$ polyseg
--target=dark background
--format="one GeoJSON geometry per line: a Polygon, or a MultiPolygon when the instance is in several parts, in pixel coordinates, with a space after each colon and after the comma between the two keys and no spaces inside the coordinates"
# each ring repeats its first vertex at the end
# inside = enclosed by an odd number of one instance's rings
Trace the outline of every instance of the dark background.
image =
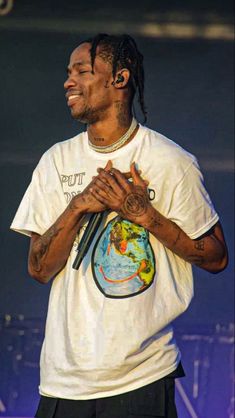
{"type": "MultiPolygon", "coordinates": [[[[201,418],[231,418],[228,411],[231,395],[231,360],[234,313],[233,284],[234,259],[233,186],[234,121],[233,88],[233,14],[232,1],[185,1],[179,2],[147,1],[137,7],[134,1],[119,1],[112,6],[106,1],[44,1],[31,2],[24,0],[14,3],[10,13],[0,17],[0,116],[1,136],[0,159],[1,217],[1,276],[0,313],[4,338],[9,342],[9,330],[6,338],[6,329],[13,329],[12,333],[20,327],[26,330],[38,329],[37,339],[33,348],[37,347],[33,364],[38,357],[47,306],[50,285],[43,286],[32,280],[27,273],[27,256],[29,239],[9,230],[10,225],[31,176],[33,170],[43,152],[56,142],[72,137],[85,128],[71,119],[64,96],[63,84],[70,53],[81,40],[98,32],[129,33],[134,36],[145,58],[146,82],[145,99],[148,111],[148,126],[164,134],[198,157],[205,180],[206,186],[220,216],[229,250],[230,262],[226,270],[216,276],[195,268],[195,296],[188,311],[175,322],[176,329],[188,369],[189,378],[195,375],[195,361],[200,357],[201,396],[196,406],[201,418]],[[211,391],[221,393],[214,409],[206,407],[204,396],[211,397],[211,391]],[[211,378],[212,389],[207,389],[211,378]],[[215,383],[215,376],[221,378],[215,383]]],[[[4,371],[8,385],[10,380],[9,367],[14,369],[10,355],[8,372],[4,371]]],[[[32,376],[32,370],[26,367],[26,375],[32,376]]],[[[192,399],[191,382],[187,390],[192,399]]],[[[190,416],[185,408],[182,418],[190,416]]],[[[16,347],[11,339],[12,351],[16,347]]],[[[0,400],[4,400],[0,388],[0,400]]],[[[18,391],[21,383],[19,374],[18,391]]],[[[13,390],[11,384],[8,393],[13,390]]]]}

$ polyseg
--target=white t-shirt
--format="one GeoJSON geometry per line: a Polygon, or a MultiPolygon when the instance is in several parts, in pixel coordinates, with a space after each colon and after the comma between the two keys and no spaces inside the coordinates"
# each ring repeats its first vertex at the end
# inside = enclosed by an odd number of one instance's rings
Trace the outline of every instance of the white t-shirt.
{"type": "MultiPolygon", "coordinates": [[[[45,338],[42,349],[40,362],[41,372],[40,393],[49,396],[71,399],[89,399],[117,395],[151,383],[165,376],[176,369],[181,357],[173,336],[171,322],[187,309],[193,294],[192,266],[166,248],[151,234],[143,228],[118,217],[116,213],[111,212],[104,219],[83,262],[78,271],[72,268],[77,246],[83,231],[78,234],[65,267],[53,280],[49,301],[45,338]]],[[[141,125],[134,139],[124,147],[109,154],[101,154],[90,149],[86,131],[69,140],[56,144],[44,154],[34,172],[32,179],[10,228],[30,236],[31,231],[42,234],[56,221],[74,195],[81,192],[90,182],[99,167],[104,167],[110,158],[114,167],[124,172],[129,171],[131,162],[135,161],[144,178],[149,181],[149,196],[154,207],[162,214],[176,223],[193,239],[202,235],[219,220],[203,184],[203,179],[195,158],[166,137],[141,125]]]]}

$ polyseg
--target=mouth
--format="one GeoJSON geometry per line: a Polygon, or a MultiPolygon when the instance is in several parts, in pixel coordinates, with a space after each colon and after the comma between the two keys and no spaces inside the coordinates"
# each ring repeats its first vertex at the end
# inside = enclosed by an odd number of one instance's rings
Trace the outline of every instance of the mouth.
{"type": "Polygon", "coordinates": [[[75,93],[77,94],[73,93],[75,94],[68,93],[67,95],[66,93],[67,102],[68,106],[71,106],[76,103],[76,101],[80,98],[81,94],[82,93],[75,93]]]}

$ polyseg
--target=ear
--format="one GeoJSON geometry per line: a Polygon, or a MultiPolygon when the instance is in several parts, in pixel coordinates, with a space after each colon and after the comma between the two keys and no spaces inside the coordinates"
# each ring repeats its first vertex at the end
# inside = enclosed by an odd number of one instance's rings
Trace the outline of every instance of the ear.
{"type": "Polygon", "coordinates": [[[130,78],[130,71],[127,69],[125,68],[118,71],[117,72],[115,76],[115,78],[112,83],[112,85],[116,88],[121,88],[126,87],[130,78]]]}

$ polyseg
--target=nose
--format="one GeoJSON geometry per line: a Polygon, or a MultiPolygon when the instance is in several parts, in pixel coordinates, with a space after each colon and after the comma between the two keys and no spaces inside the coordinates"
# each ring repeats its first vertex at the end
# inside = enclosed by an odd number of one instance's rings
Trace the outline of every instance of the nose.
{"type": "Polygon", "coordinates": [[[74,79],[71,75],[72,74],[69,74],[67,79],[64,83],[64,89],[66,89],[66,90],[70,88],[75,86],[76,83],[74,79]]]}

